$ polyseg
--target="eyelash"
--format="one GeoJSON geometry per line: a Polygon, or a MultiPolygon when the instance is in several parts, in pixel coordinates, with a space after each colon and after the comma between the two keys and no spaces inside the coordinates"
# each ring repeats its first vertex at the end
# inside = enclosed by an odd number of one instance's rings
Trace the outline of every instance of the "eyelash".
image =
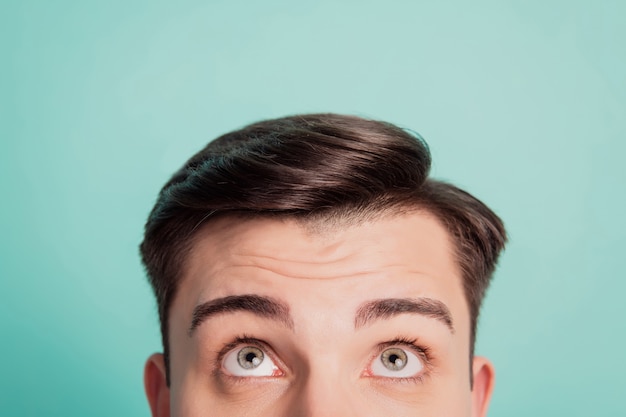
{"type": "Polygon", "coordinates": [[[254,346],[265,351],[271,350],[270,346],[266,343],[260,340],[245,334],[240,336],[235,337],[232,341],[223,346],[217,353],[216,362],[217,368],[220,368],[225,355],[237,347],[241,345],[245,345],[254,346]]]}
{"type": "MultiPolygon", "coordinates": [[[[412,377],[392,378],[379,378],[391,382],[403,383],[410,382],[422,383],[425,377],[429,376],[432,369],[433,356],[429,347],[418,343],[418,338],[398,337],[389,341],[378,344],[376,348],[376,353],[370,358],[369,365],[386,349],[393,346],[403,346],[409,348],[423,360],[424,368],[424,372],[417,376],[412,377]]],[[[267,353],[274,359],[273,351],[267,343],[263,341],[246,334],[235,337],[232,341],[224,345],[217,353],[214,369],[219,373],[222,365],[222,362],[226,354],[241,345],[248,345],[257,347],[267,353]]],[[[243,379],[240,377],[229,377],[238,380],[243,379]]]]}

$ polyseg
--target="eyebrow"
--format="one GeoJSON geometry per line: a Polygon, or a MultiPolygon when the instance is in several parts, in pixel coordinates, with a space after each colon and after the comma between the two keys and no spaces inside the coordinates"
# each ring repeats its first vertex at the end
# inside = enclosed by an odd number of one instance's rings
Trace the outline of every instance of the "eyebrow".
{"type": "Polygon", "coordinates": [[[220,314],[231,313],[239,311],[248,312],[258,316],[271,319],[279,322],[289,328],[293,330],[293,321],[290,315],[288,306],[284,303],[269,297],[251,294],[246,295],[237,295],[218,298],[201,304],[194,308],[191,324],[188,332],[190,337],[196,328],[209,318],[220,314]]]}
{"type": "Polygon", "coordinates": [[[451,333],[455,333],[451,314],[447,306],[442,302],[438,300],[429,298],[419,298],[415,299],[401,298],[394,298],[392,299],[383,299],[370,301],[363,304],[358,308],[355,318],[355,328],[358,329],[371,324],[375,321],[385,319],[389,319],[398,315],[409,313],[413,314],[417,314],[435,319],[445,324],[451,333]]]}
{"type": "MultiPolygon", "coordinates": [[[[191,337],[195,329],[208,319],[214,316],[241,311],[251,313],[258,316],[275,320],[290,329],[294,328],[288,305],[270,297],[252,294],[221,297],[201,304],[194,308],[191,324],[188,332],[191,337]]],[[[356,312],[354,326],[358,329],[371,324],[375,321],[387,319],[406,313],[417,314],[436,319],[446,325],[450,331],[454,333],[453,321],[449,310],[443,302],[429,298],[410,299],[406,298],[394,298],[369,301],[361,305],[356,312]]]]}

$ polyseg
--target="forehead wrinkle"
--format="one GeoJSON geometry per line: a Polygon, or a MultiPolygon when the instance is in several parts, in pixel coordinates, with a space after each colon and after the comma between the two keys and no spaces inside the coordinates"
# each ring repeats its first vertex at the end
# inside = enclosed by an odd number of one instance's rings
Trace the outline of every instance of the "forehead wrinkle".
{"type": "MultiPolygon", "coordinates": [[[[436,280],[451,275],[456,277],[456,264],[449,249],[450,237],[444,230],[447,256],[450,256],[455,270],[451,273],[439,271],[439,263],[433,263],[429,261],[438,256],[430,256],[419,266],[402,258],[395,262],[389,262],[399,250],[402,254],[406,248],[388,247],[389,233],[385,234],[380,245],[370,239],[367,245],[362,238],[346,240],[348,244],[356,243],[358,249],[352,249],[348,246],[347,251],[343,252],[336,250],[338,245],[332,250],[328,249],[336,242],[337,233],[331,233],[327,236],[294,234],[291,239],[302,238],[309,243],[310,251],[303,246],[303,252],[297,251],[288,238],[284,246],[301,259],[289,261],[280,257],[282,250],[271,250],[265,243],[275,235],[274,230],[263,230],[268,225],[277,224],[287,227],[288,234],[303,231],[301,224],[287,221],[277,222],[273,219],[258,219],[262,232],[256,226],[251,228],[248,222],[233,224],[231,219],[220,224],[216,231],[199,238],[193,248],[193,255],[189,262],[186,277],[193,277],[198,287],[202,281],[220,285],[220,293],[226,294],[225,289],[241,290],[233,287],[240,278],[254,278],[247,272],[242,274],[244,268],[254,271],[255,268],[281,277],[315,281],[335,280],[339,278],[356,278],[375,275],[381,278],[403,275],[406,279],[411,275],[420,275],[436,280]],[[319,253],[329,255],[342,255],[334,258],[315,257],[316,248],[320,248],[319,253]],[[242,271],[227,271],[232,268],[242,268],[242,271]],[[225,233],[225,242],[220,234],[225,233]]],[[[430,216],[426,215],[423,219],[416,219],[419,227],[427,220],[429,231],[432,227],[432,220],[440,230],[442,225],[430,216]]],[[[269,275],[265,276],[261,272],[258,278],[265,282],[269,275]]],[[[392,223],[391,226],[394,231],[404,231],[392,223]]],[[[203,289],[197,288],[196,294],[203,289]]],[[[251,286],[244,284],[247,289],[251,286]]]]}
{"type": "Polygon", "coordinates": [[[377,275],[383,277],[388,275],[391,270],[402,270],[402,274],[428,276],[432,275],[421,271],[408,268],[405,265],[392,263],[379,265],[363,265],[362,263],[354,262],[347,263],[345,268],[338,265],[341,261],[326,262],[286,261],[275,258],[263,257],[266,259],[271,259],[276,263],[272,265],[266,265],[258,263],[236,263],[228,265],[227,269],[234,268],[253,268],[286,278],[313,280],[328,280],[354,278],[377,275]],[[294,268],[288,268],[291,264],[294,268]]]}
{"type": "MultiPolygon", "coordinates": [[[[295,259],[288,257],[282,257],[277,255],[267,254],[257,254],[235,253],[233,254],[236,258],[243,257],[261,261],[267,260],[271,262],[284,263],[289,263],[309,265],[323,265],[331,263],[340,263],[349,260],[355,256],[354,252],[343,255],[332,257],[330,253],[326,254],[322,254],[318,257],[310,258],[310,253],[307,254],[308,259],[295,259]],[[324,259],[325,256],[329,259],[324,259]]],[[[253,261],[251,265],[256,266],[256,262],[253,261]]]]}
{"type": "Polygon", "coordinates": [[[306,280],[315,281],[325,281],[341,279],[363,277],[379,271],[367,271],[353,272],[349,274],[338,273],[332,274],[326,274],[317,276],[313,276],[312,274],[292,273],[288,273],[285,271],[280,272],[274,269],[257,265],[252,266],[250,265],[240,265],[240,267],[253,268],[262,270],[270,273],[273,275],[277,275],[286,279],[306,280]]]}

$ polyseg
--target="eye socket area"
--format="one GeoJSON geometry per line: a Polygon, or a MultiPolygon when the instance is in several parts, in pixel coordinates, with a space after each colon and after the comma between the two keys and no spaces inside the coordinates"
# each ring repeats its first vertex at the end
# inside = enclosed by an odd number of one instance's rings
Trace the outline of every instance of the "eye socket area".
{"type": "Polygon", "coordinates": [[[366,376],[374,377],[403,379],[418,378],[425,370],[426,366],[424,356],[415,352],[418,348],[415,346],[397,345],[386,346],[373,358],[365,373],[366,376]]]}
{"type": "Polygon", "coordinates": [[[266,348],[252,344],[242,344],[228,351],[223,357],[221,366],[223,371],[226,375],[237,377],[276,377],[285,375],[268,353],[266,348]]]}

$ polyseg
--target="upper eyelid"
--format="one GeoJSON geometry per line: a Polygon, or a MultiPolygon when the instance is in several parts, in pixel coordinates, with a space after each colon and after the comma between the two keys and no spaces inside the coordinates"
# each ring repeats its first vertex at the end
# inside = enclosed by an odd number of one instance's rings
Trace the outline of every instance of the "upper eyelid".
{"type": "Polygon", "coordinates": [[[255,338],[245,337],[238,337],[237,339],[223,346],[218,352],[217,361],[221,364],[226,354],[239,347],[248,346],[254,346],[263,350],[267,353],[273,351],[271,347],[265,342],[261,340],[255,338]]]}
{"type": "MultiPolygon", "coordinates": [[[[376,352],[375,356],[379,354],[386,349],[395,346],[403,346],[412,350],[417,354],[424,357],[426,361],[430,359],[430,349],[427,347],[417,343],[417,340],[397,338],[399,339],[391,340],[379,343],[376,347],[376,352]]],[[[246,336],[239,337],[224,346],[219,350],[217,359],[221,361],[226,354],[239,346],[246,345],[251,345],[274,353],[274,350],[270,344],[257,338],[246,336]]]]}
{"type": "Polygon", "coordinates": [[[378,344],[378,351],[377,355],[381,353],[385,350],[391,347],[398,346],[402,346],[410,349],[419,356],[424,359],[425,363],[429,363],[431,358],[430,357],[430,350],[429,348],[416,343],[416,341],[400,340],[389,341],[378,344]]]}

